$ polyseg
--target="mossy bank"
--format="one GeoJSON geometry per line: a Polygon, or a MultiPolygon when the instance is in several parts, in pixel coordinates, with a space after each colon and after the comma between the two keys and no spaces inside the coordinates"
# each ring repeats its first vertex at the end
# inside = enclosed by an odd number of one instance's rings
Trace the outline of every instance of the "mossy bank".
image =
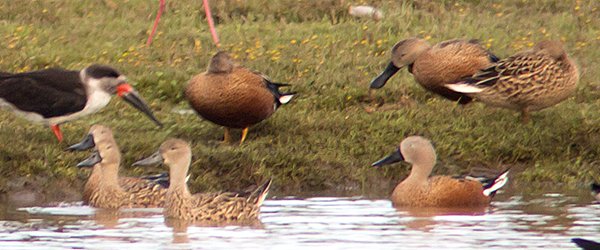
{"type": "Polygon", "coordinates": [[[0,70],[14,72],[56,67],[79,69],[93,63],[111,64],[127,75],[166,126],[161,129],[116,97],[102,112],[63,125],[64,143],[59,145],[48,127],[30,123],[5,110],[0,111],[0,193],[27,188],[64,187],[77,193],[87,174],[74,167],[87,154],[65,152],[66,145],[81,140],[92,124],[101,123],[112,127],[123,154],[122,173],[128,175],[165,171],[163,167],[131,168],[131,163],[153,153],[167,137],[178,137],[192,142],[194,156],[190,184],[194,191],[244,188],[273,175],[275,193],[285,194],[341,192],[367,195],[376,190],[386,190],[408,172],[408,166],[373,169],[369,164],[391,151],[405,136],[417,134],[431,138],[437,150],[439,162],[435,172],[439,174],[465,173],[476,166],[497,169],[513,166],[512,183],[548,183],[577,187],[600,178],[600,109],[598,81],[600,77],[600,1],[512,0],[500,2],[476,1],[290,1],[212,1],[223,50],[229,51],[241,64],[264,73],[274,80],[289,83],[298,94],[290,104],[282,107],[269,119],[253,128],[243,145],[219,146],[223,129],[192,114],[183,96],[183,88],[192,76],[205,70],[208,60],[217,50],[212,42],[199,1],[169,1],[151,47],[144,45],[158,7],[158,2],[137,0],[121,1],[42,1],[24,3],[4,0],[0,5],[0,70]],[[389,63],[389,49],[396,41],[416,35],[433,43],[454,38],[476,38],[501,58],[532,46],[537,41],[545,39],[563,40],[567,51],[580,67],[581,77],[575,96],[554,107],[533,114],[531,123],[522,125],[514,111],[490,108],[478,102],[463,107],[430,94],[416,84],[409,73],[403,70],[375,95],[386,103],[376,109],[366,98],[369,82],[389,63]],[[356,18],[347,14],[348,6],[358,4],[371,4],[383,10],[385,17],[380,21],[356,18]]]}

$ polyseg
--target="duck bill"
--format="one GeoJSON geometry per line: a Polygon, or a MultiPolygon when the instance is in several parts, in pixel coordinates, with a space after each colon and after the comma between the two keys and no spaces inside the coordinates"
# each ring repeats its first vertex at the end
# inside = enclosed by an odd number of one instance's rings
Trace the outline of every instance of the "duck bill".
{"type": "Polygon", "coordinates": [[[161,152],[157,152],[152,155],[144,159],[137,161],[132,164],[134,166],[145,166],[150,165],[159,164],[163,162],[163,159],[160,153],[161,152]]]}
{"type": "Polygon", "coordinates": [[[82,141],[76,144],[72,145],[67,148],[68,151],[81,151],[89,149],[95,147],[94,139],[92,134],[88,134],[82,141]]]}
{"type": "Polygon", "coordinates": [[[387,82],[400,68],[396,67],[393,63],[394,62],[390,62],[381,74],[376,77],[376,78],[372,80],[370,87],[370,89],[378,89],[383,87],[387,82]]]}
{"type": "Polygon", "coordinates": [[[126,83],[122,83],[117,88],[117,95],[121,97],[135,108],[142,112],[152,120],[156,124],[160,127],[164,125],[156,118],[148,106],[138,93],[134,90],[132,86],[126,83]]]}
{"type": "Polygon", "coordinates": [[[102,160],[102,159],[98,151],[94,151],[91,156],[81,162],[79,162],[76,166],[80,168],[87,167],[91,167],[101,162],[102,160]]]}
{"type": "Polygon", "coordinates": [[[389,155],[371,164],[374,167],[379,167],[402,161],[404,161],[404,158],[399,148],[389,155]]]}

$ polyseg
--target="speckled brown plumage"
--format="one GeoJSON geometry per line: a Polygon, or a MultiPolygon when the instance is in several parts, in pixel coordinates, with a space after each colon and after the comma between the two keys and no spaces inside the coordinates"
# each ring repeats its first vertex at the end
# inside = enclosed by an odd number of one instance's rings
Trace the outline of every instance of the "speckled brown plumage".
{"type": "Polygon", "coordinates": [[[462,207],[483,206],[488,205],[496,191],[504,185],[508,179],[507,175],[508,171],[504,172],[495,178],[490,180],[485,184],[476,180],[446,176],[437,176],[429,177],[436,162],[436,156],[435,151],[429,140],[418,136],[411,136],[403,140],[398,150],[389,156],[373,164],[373,166],[381,166],[400,161],[405,161],[413,165],[411,171],[408,177],[396,186],[390,198],[395,207],[462,207]]]}
{"type": "Polygon", "coordinates": [[[522,52],[501,60],[492,66],[477,73],[470,78],[461,83],[449,85],[448,86],[460,91],[461,87],[470,86],[463,92],[489,105],[522,111],[522,121],[527,122],[529,112],[543,109],[559,103],[573,94],[576,88],[579,77],[578,69],[575,64],[568,56],[563,48],[562,43],[557,41],[542,41],[530,50],[522,52]]]}
{"type": "MultiPolygon", "coordinates": [[[[123,188],[123,190],[129,193],[144,193],[145,190],[150,189],[162,189],[166,190],[168,186],[162,185],[152,180],[148,180],[143,178],[129,177],[124,177],[120,176],[118,179],[119,186],[123,188]]],[[[89,204],[90,197],[98,188],[98,184],[100,180],[101,174],[100,165],[92,166],[92,170],[84,186],[82,194],[82,200],[85,205],[89,204]]],[[[150,201],[150,203],[154,204],[158,207],[162,207],[163,202],[162,199],[159,201],[150,201]]]]}
{"type": "Polygon", "coordinates": [[[138,178],[128,177],[119,177],[118,174],[121,155],[118,147],[109,128],[101,125],[95,125],[90,128],[90,133],[93,137],[97,153],[101,155],[102,161],[94,166],[91,174],[84,187],[83,196],[84,203],[88,204],[95,207],[108,208],[131,207],[162,207],[164,204],[164,197],[167,190],[159,184],[155,182],[138,178]]]}
{"type": "Polygon", "coordinates": [[[167,191],[167,202],[164,209],[165,216],[180,219],[199,222],[212,222],[216,223],[227,222],[239,222],[243,223],[250,222],[257,220],[260,211],[260,207],[257,203],[258,196],[252,197],[243,197],[236,193],[231,192],[209,193],[203,193],[191,195],[186,190],[174,188],[167,191]]]}
{"type": "Polygon", "coordinates": [[[454,101],[459,101],[462,105],[470,102],[471,98],[463,94],[448,89],[444,84],[454,83],[464,78],[472,75],[479,70],[489,67],[497,58],[475,40],[466,40],[458,39],[446,41],[431,46],[423,39],[411,38],[398,42],[392,49],[392,61],[386,70],[379,76],[372,81],[371,88],[381,88],[385,83],[395,72],[390,72],[390,70],[397,70],[402,67],[407,66],[417,82],[426,89],[432,92],[454,101]]]}
{"type": "Polygon", "coordinates": [[[151,156],[143,160],[138,161],[133,165],[147,165],[162,162],[169,167],[171,181],[165,199],[164,215],[168,218],[172,218],[204,223],[247,223],[258,219],[260,208],[269,190],[271,182],[270,180],[266,182],[250,194],[242,194],[230,192],[206,193],[201,193],[192,195],[189,191],[185,180],[191,160],[191,149],[188,143],[182,140],[176,139],[170,139],[161,144],[158,152],[151,156]]]}
{"type": "Polygon", "coordinates": [[[292,97],[292,93],[280,93],[278,87],[287,85],[270,82],[265,76],[235,64],[226,52],[219,52],[212,57],[207,71],[192,78],[185,89],[185,96],[191,106],[201,117],[214,123],[229,128],[236,128],[245,129],[270,117],[282,103],[280,99],[287,103],[288,98],[281,99],[286,96],[292,97]]]}

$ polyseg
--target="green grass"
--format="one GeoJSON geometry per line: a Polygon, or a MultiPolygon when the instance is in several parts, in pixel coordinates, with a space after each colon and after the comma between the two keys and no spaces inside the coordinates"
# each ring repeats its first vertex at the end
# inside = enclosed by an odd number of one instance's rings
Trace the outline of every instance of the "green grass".
{"type": "Polygon", "coordinates": [[[70,190],[78,189],[87,174],[73,166],[88,154],[63,152],[65,147],[82,139],[90,125],[100,123],[112,126],[123,153],[123,174],[132,175],[167,170],[158,166],[144,169],[128,167],[132,162],[154,152],[166,137],[180,137],[193,143],[192,190],[240,189],[270,176],[275,177],[275,193],[295,194],[306,193],[387,194],[391,186],[407,174],[408,168],[402,165],[380,169],[370,168],[370,163],[390,152],[405,136],[419,134],[434,140],[438,155],[437,174],[467,173],[473,167],[499,168],[514,167],[513,183],[582,186],[599,177],[600,135],[599,68],[600,48],[600,1],[512,0],[492,3],[487,1],[385,1],[374,4],[385,12],[385,18],[380,22],[348,16],[348,1],[266,1],[211,1],[223,49],[230,51],[241,64],[264,73],[277,81],[289,82],[298,96],[268,120],[252,128],[246,143],[241,146],[217,146],[224,130],[192,114],[178,115],[172,110],[189,108],[181,92],[191,76],[204,71],[208,60],[217,50],[212,43],[200,1],[169,1],[151,48],[144,45],[158,7],[157,2],[137,0],[121,1],[54,1],[42,0],[23,4],[18,1],[1,1],[0,9],[0,71],[25,71],[57,66],[78,70],[92,63],[111,64],[126,74],[166,126],[159,130],[145,117],[117,98],[100,113],[62,125],[66,143],[58,144],[47,127],[27,122],[7,111],[0,111],[0,193],[27,187],[50,190],[57,183],[70,190]],[[389,49],[396,41],[417,35],[434,42],[463,37],[479,39],[500,57],[526,49],[541,39],[560,39],[580,67],[581,79],[575,96],[556,106],[534,114],[530,124],[521,125],[515,112],[487,107],[479,103],[461,107],[432,95],[417,85],[406,69],[399,72],[377,95],[387,102],[374,113],[365,113],[367,84],[389,63],[389,49]]]}

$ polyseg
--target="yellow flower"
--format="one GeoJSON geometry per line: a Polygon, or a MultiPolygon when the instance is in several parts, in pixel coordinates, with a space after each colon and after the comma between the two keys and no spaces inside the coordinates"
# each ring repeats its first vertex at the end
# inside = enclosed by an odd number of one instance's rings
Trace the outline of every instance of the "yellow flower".
{"type": "Polygon", "coordinates": [[[290,44],[296,44],[297,42],[298,41],[294,39],[290,41],[290,44]]]}

